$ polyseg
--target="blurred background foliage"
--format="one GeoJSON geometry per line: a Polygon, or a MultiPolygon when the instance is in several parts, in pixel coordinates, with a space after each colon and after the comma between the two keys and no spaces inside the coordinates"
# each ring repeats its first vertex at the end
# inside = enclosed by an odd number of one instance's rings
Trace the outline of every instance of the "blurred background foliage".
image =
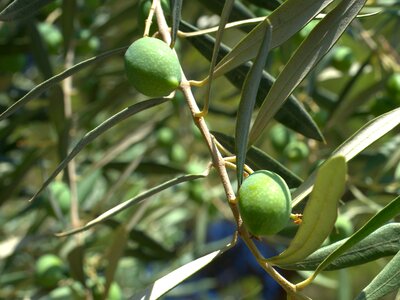
{"type": "MultiPolygon", "coordinates": [[[[125,299],[175,268],[227,243],[235,230],[219,179],[213,172],[207,177],[175,186],[91,229],[87,234],[58,239],[54,234],[71,228],[71,197],[77,197],[79,208],[72,210],[78,224],[84,224],[112,207],[180,174],[202,172],[211,159],[180,92],[169,102],[125,120],[86,146],[75,159],[72,171],[60,174],[34,202],[27,202],[76,143],[88,132],[122,109],[145,98],[129,86],[124,71],[122,51],[73,75],[70,85],[59,84],[39,96],[0,124],[0,299],[103,299],[105,290],[110,285],[108,299],[125,299]],[[131,224],[126,241],[120,236],[120,224],[131,224]]],[[[256,145],[303,179],[334,149],[372,118],[400,106],[400,5],[398,1],[368,1],[364,13],[379,12],[355,20],[336,45],[293,93],[317,123],[326,142],[309,139],[276,122],[272,123],[256,145]]],[[[4,110],[41,82],[77,63],[109,50],[127,46],[143,34],[143,18],[138,1],[92,0],[60,1],[56,0],[43,7],[34,17],[12,22],[0,22],[0,111],[4,110]]],[[[348,190],[344,196],[336,229],[329,243],[349,235],[400,191],[400,133],[394,129],[349,163],[348,190]]],[[[258,266],[242,243],[215,262],[169,293],[166,299],[283,299],[282,291],[258,266]]],[[[378,272],[387,260],[381,259],[345,270],[326,272],[306,292],[317,299],[352,299],[378,272]]],[[[225,78],[219,78],[213,85],[211,107],[207,119],[210,129],[232,136],[240,91],[225,78]]],[[[199,0],[183,2],[182,19],[200,28],[216,26],[221,8],[214,1],[199,0]]],[[[209,63],[186,39],[180,38],[175,46],[187,77],[200,80],[208,74],[209,63]]],[[[271,52],[266,69],[275,77],[318,20],[313,20],[284,44],[271,52]]],[[[268,15],[280,1],[238,1],[248,18],[268,15]]],[[[284,249],[294,232],[289,227],[284,233],[259,243],[263,252],[271,256],[284,249]]],[[[248,31],[248,27],[226,31],[223,42],[232,47],[248,31]]],[[[296,281],[305,276],[303,272],[285,271],[288,279],[296,281]]],[[[206,89],[194,88],[195,94],[201,105],[206,89]]],[[[232,19],[244,17],[232,14],[232,19]]],[[[8,4],[3,0],[1,10],[8,4]]]]}

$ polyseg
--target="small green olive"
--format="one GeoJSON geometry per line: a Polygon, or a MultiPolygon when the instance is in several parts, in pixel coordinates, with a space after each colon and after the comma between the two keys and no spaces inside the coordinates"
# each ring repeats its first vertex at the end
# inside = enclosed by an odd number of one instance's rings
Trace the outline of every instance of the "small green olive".
{"type": "Polygon", "coordinates": [[[65,273],[63,261],[58,256],[51,254],[47,254],[40,257],[36,263],[35,270],[35,275],[37,283],[42,286],[46,288],[54,288],[58,283],[61,279],[65,278],[65,273]]]}
{"type": "Polygon", "coordinates": [[[165,43],[159,39],[148,37],[144,37],[131,44],[125,54],[125,68],[127,76],[132,85],[141,93],[150,97],[156,97],[167,96],[179,86],[181,79],[181,70],[179,61],[172,49],[165,43]]]}
{"type": "Polygon", "coordinates": [[[264,235],[272,235],[277,233],[287,226],[291,213],[291,197],[289,189],[285,181],[277,174],[273,172],[264,170],[255,172],[245,179],[239,190],[239,208],[241,216],[246,227],[252,234],[257,236],[264,235]]]}
{"type": "Polygon", "coordinates": [[[289,159],[296,162],[299,161],[303,160],[304,158],[308,157],[309,153],[309,149],[307,145],[304,142],[300,141],[292,141],[285,147],[284,151],[284,155],[289,159]]]}
{"type": "Polygon", "coordinates": [[[346,46],[338,46],[334,51],[332,58],[332,66],[338,70],[343,72],[347,72],[350,68],[352,65],[354,61],[354,55],[351,48],[350,48],[346,46]]]}

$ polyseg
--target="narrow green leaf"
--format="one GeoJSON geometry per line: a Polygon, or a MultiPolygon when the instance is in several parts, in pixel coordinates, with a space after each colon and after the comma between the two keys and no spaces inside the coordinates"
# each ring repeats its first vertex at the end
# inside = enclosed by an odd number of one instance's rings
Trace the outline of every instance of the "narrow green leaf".
{"type": "Polygon", "coordinates": [[[75,20],[77,15],[76,12],[77,7],[76,2],[76,0],[70,0],[68,1],[63,1],[62,4],[62,16],[61,20],[62,24],[62,31],[64,47],[64,54],[66,54],[68,50],[71,46],[71,42],[73,38],[74,32],[74,25],[76,20],[75,20]]]}
{"type": "MultiPolygon", "coordinates": [[[[85,248],[83,245],[75,245],[68,253],[67,258],[69,265],[69,271],[71,275],[71,277],[77,280],[83,284],[85,284],[85,273],[83,268],[84,264],[84,260],[85,248]]],[[[72,242],[73,243],[76,241],[72,242]]]]}
{"type": "MultiPolygon", "coordinates": [[[[359,130],[349,138],[334,151],[330,156],[340,155],[344,156],[347,162],[370,145],[395,127],[400,124],[400,108],[397,108],[372,120],[366,124],[359,130]]],[[[292,195],[293,201],[293,207],[299,203],[311,192],[315,179],[315,173],[314,171],[292,195]]]]}
{"type": "MultiPolygon", "coordinates": [[[[273,29],[271,44],[271,48],[274,48],[280,45],[298,31],[322,10],[334,0],[324,0],[321,4],[321,0],[315,0],[304,2],[296,0],[289,0],[284,2],[281,6],[271,13],[268,17],[273,29]]],[[[216,67],[216,72],[221,75],[250,60],[256,56],[258,47],[263,38],[263,30],[261,24],[259,24],[234,47],[219,63],[216,67]]]]}
{"type": "Polygon", "coordinates": [[[124,53],[128,47],[123,47],[121,48],[115,49],[104,53],[100,55],[93,57],[81,62],[66,70],[48,79],[42,83],[38,85],[30,91],[6,110],[0,114],[0,122],[6,118],[15,112],[20,108],[26,104],[31,100],[34,99],[50,88],[64,79],[95,63],[97,63],[113,55],[118,54],[124,53]]]}
{"type": "MultiPolygon", "coordinates": [[[[323,137],[317,126],[311,117],[297,99],[291,94],[288,99],[276,115],[274,118],[286,126],[305,136],[316,140],[323,141],[323,137]]],[[[201,54],[209,60],[211,60],[215,40],[209,35],[190,37],[188,40],[192,45],[198,49],[201,54]]],[[[231,83],[239,89],[242,89],[243,83],[247,74],[253,64],[249,62],[233,70],[225,75],[231,83]]],[[[257,106],[261,106],[262,102],[267,94],[275,79],[271,75],[264,71],[257,96],[257,106]]],[[[198,29],[183,21],[182,20],[181,25],[182,30],[191,32],[198,29]]],[[[222,44],[221,44],[218,58],[220,59],[230,51],[230,48],[222,44]]]]}
{"type": "Polygon", "coordinates": [[[114,115],[92,130],[87,133],[78,143],[68,155],[57,167],[32,198],[31,201],[33,201],[47,186],[67,165],[85,146],[91,142],[96,138],[114,126],[118,124],[129,117],[149,108],[157,106],[169,100],[165,98],[156,98],[144,101],[143,101],[128,107],[118,113],[114,115]]]}
{"type": "Polygon", "coordinates": [[[378,300],[389,293],[398,290],[400,287],[400,250],[391,260],[371,282],[362,291],[354,300],[378,300]]]}
{"type": "Polygon", "coordinates": [[[42,150],[35,149],[31,149],[25,153],[23,153],[19,163],[11,173],[6,178],[2,176],[0,183],[0,207],[4,203],[11,198],[18,189],[23,181],[23,178],[28,175],[29,171],[36,165],[40,158],[43,154],[42,150]]]}
{"type": "MultiPolygon", "coordinates": [[[[394,255],[400,251],[400,223],[390,223],[383,226],[352,247],[330,263],[325,269],[325,271],[341,269],[366,263],[382,257],[394,255]]],[[[322,261],[336,249],[345,243],[349,239],[344,239],[332,244],[321,248],[303,260],[290,264],[281,264],[279,268],[294,270],[315,270],[322,261]]]]}
{"type": "MultiPolygon", "coordinates": [[[[122,223],[113,233],[113,239],[111,243],[110,247],[107,252],[106,261],[107,259],[107,264],[105,272],[106,283],[105,284],[104,294],[108,296],[109,289],[111,285],[114,280],[115,275],[118,265],[119,261],[123,255],[128,242],[129,232],[126,225],[122,223]]],[[[104,297],[107,298],[109,297],[104,297]]]]}
{"type": "Polygon", "coordinates": [[[23,19],[28,18],[39,12],[41,8],[49,3],[53,2],[55,0],[15,0],[9,4],[5,9],[0,12],[0,21],[14,21],[23,19]]]}
{"type": "Polygon", "coordinates": [[[274,10],[279,7],[282,3],[280,0],[271,0],[267,1],[261,0],[250,0],[247,2],[249,2],[260,7],[270,10],[274,10]]]}
{"type": "Polygon", "coordinates": [[[220,21],[216,35],[210,67],[209,72],[207,85],[205,98],[205,102],[203,110],[208,112],[209,103],[211,96],[211,89],[214,75],[214,71],[215,65],[217,61],[220,47],[225,27],[229,19],[230,14],[235,0],[228,0],[225,1],[221,15],[220,21]]]}
{"type": "Polygon", "coordinates": [[[172,48],[175,44],[176,39],[179,26],[181,20],[181,16],[182,4],[183,0],[173,0],[171,1],[172,5],[172,19],[171,38],[171,46],[172,48]]]}
{"type": "Polygon", "coordinates": [[[44,41],[44,38],[38,29],[38,23],[33,20],[28,20],[27,25],[28,30],[30,39],[31,52],[32,52],[34,58],[35,64],[39,70],[42,74],[45,79],[49,78],[53,76],[53,69],[50,60],[50,56],[47,48],[44,41]]]}
{"type": "Polygon", "coordinates": [[[366,0],[354,0],[350,1],[342,1],[329,13],[315,27],[299,47],[280,74],[266,97],[254,122],[250,135],[250,144],[254,143],[262,133],[264,129],[288,97],[311,70],[336,42],[350,23],[356,16],[363,6],[366,0]]]}
{"type": "Polygon", "coordinates": [[[264,25],[265,34],[262,43],[259,48],[259,51],[254,63],[250,69],[243,85],[242,93],[237,116],[235,131],[235,152],[237,159],[236,163],[237,167],[237,175],[238,185],[241,185],[243,178],[243,171],[246,158],[246,154],[248,149],[248,135],[250,128],[252,117],[260,82],[263,74],[263,70],[265,66],[270,47],[272,29],[268,21],[264,25]]]}
{"type": "MultiPolygon", "coordinates": [[[[129,241],[137,243],[139,247],[147,253],[149,252],[158,258],[170,258],[174,255],[174,251],[168,249],[162,244],[154,239],[145,232],[136,228],[134,228],[129,231],[129,241]]],[[[117,228],[120,226],[120,222],[116,221],[112,219],[109,219],[104,222],[104,224],[113,228],[117,228]]]]}
{"type": "MultiPolygon", "coordinates": [[[[247,7],[247,6],[242,3],[238,1],[234,1],[234,3],[232,11],[230,15],[229,21],[238,21],[246,19],[250,19],[254,17],[255,16],[247,7]]],[[[205,7],[210,10],[216,14],[220,15],[224,5],[225,5],[225,0],[200,0],[205,7]]]]}
{"type": "Polygon", "coordinates": [[[303,221],[298,230],[295,236],[286,250],[279,255],[267,260],[276,265],[293,263],[305,258],[319,248],[323,241],[328,237],[334,226],[335,221],[337,217],[337,209],[338,203],[344,191],[346,178],[346,165],[345,158],[341,156],[335,156],[326,161],[318,170],[316,178],[316,183],[304,210],[303,221]]]}
{"type": "MultiPolygon", "coordinates": [[[[276,160],[260,149],[253,146],[248,149],[246,159],[246,163],[254,170],[269,170],[274,172],[278,174],[285,180],[289,187],[297,187],[302,183],[302,179],[290,170],[276,160]]],[[[233,153],[234,149],[235,141],[233,137],[226,135],[222,133],[213,131],[212,134],[217,138],[218,142],[222,144],[226,149],[233,153]]]]}
{"type": "Polygon", "coordinates": [[[323,270],[333,261],[353,246],[368,236],[400,213],[400,195],[387,205],[373,217],[361,228],[356,232],[344,243],[338,248],[329,255],[324,260],[318,267],[315,271],[313,277],[314,277],[323,270]]]}
{"type": "Polygon", "coordinates": [[[186,264],[173,271],[161,278],[157,280],[145,289],[145,290],[130,297],[131,300],[154,300],[158,299],[165,294],[170,290],[195,273],[203,268],[209,264],[226,251],[230,249],[233,245],[229,244],[221,249],[208,254],[186,264]]]}
{"type": "Polygon", "coordinates": [[[132,206],[137,204],[158,193],[170,187],[174,186],[183,182],[191,181],[196,179],[203,178],[207,176],[207,174],[199,174],[195,175],[185,175],[165,182],[144,192],[140,194],[135,197],[125,201],[114,207],[105,212],[82,227],[58,234],[56,235],[60,237],[67,236],[80,232],[84,231],[106,220],[132,206]]]}

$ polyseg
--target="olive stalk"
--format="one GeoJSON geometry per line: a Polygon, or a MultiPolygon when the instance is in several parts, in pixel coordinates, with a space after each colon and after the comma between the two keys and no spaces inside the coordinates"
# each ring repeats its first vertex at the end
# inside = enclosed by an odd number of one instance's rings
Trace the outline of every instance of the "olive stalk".
{"type": "MultiPolygon", "coordinates": [[[[280,274],[269,264],[265,260],[265,259],[259,251],[253,241],[252,236],[245,227],[239,212],[236,196],[230,181],[226,168],[225,161],[218,149],[203,116],[199,116],[200,110],[191,89],[190,83],[187,79],[183,71],[182,72],[182,79],[179,87],[183,93],[195,124],[199,129],[207,145],[212,159],[212,163],[219,176],[224,189],[227,200],[237,225],[237,231],[249,249],[255,257],[260,266],[271,276],[275,279],[288,294],[292,295],[296,294],[296,286],[287,280],[280,274]]],[[[170,44],[171,40],[171,35],[162,10],[161,6],[156,6],[155,11],[160,35],[167,44],[170,44]]]]}

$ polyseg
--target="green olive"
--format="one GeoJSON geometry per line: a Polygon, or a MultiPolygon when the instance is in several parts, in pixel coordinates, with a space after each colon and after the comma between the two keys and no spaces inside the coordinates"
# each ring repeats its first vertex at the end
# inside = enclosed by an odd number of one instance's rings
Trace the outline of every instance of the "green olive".
{"type": "Polygon", "coordinates": [[[239,190],[239,208],[241,216],[246,227],[252,234],[257,236],[264,235],[272,235],[277,233],[287,226],[291,213],[291,197],[289,189],[285,181],[277,174],[273,172],[264,170],[255,172],[245,179],[239,190]]]}
{"type": "Polygon", "coordinates": [[[131,44],[125,54],[125,68],[127,76],[132,85],[141,93],[150,97],[156,97],[167,96],[179,86],[181,79],[181,70],[179,61],[172,49],[165,43],[159,39],[148,37],[144,37],[131,44]]]}
{"type": "Polygon", "coordinates": [[[347,72],[349,70],[352,65],[354,61],[354,55],[351,48],[350,48],[346,46],[338,46],[334,51],[332,58],[332,66],[338,70],[343,72],[347,72]]]}
{"type": "Polygon", "coordinates": [[[292,141],[285,147],[284,151],[284,155],[289,159],[296,162],[299,161],[303,160],[304,158],[308,157],[309,153],[309,149],[307,145],[303,142],[299,141],[292,141]]]}
{"type": "Polygon", "coordinates": [[[353,225],[349,219],[349,218],[340,215],[337,219],[335,223],[335,226],[332,232],[329,237],[329,242],[332,243],[348,237],[354,232],[354,228],[353,225]]]}
{"type": "Polygon", "coordinates": [[[54,288],[58,283],[61,279],[65,278],[65,273],[63,261],[58,256],[51,254],[47,254],[40,257],[36,263],[35,270],[35,275],[37,283],[42,286],[46,288],[54,288]]]}
{"type": "Polygon", "coordinates": [[[293,136],[289,130],[284,126],[280,124],[275,124],[271,129],[269,133],[270,140],[271,144],[276,151],[280,152],[293,140],[293,136]]]}
{"type": "Polygon", "coordinates": [[[393,73],[388,79],[386,83],[386,88],[388,95],[397,99],[400,99],[400,73],[393,73]]]}
{"type": "MultiPolygon", "coordinates": [[[[139,30],[143,33],[145,26],[146,19],[148,18],[149,12],[152,4],[152,0],[142,0],[139,5],[138,14],[138,24],[139,30]]],[[[168,0],[161,0],[161,6],[165,15],[168,16],[171,12],[170,5],[168,0]]],[[[149,34],[151,36],[158,30],[158,26],[157,25],[154,16],[152,22],[152,23],[149,34]]]]}

